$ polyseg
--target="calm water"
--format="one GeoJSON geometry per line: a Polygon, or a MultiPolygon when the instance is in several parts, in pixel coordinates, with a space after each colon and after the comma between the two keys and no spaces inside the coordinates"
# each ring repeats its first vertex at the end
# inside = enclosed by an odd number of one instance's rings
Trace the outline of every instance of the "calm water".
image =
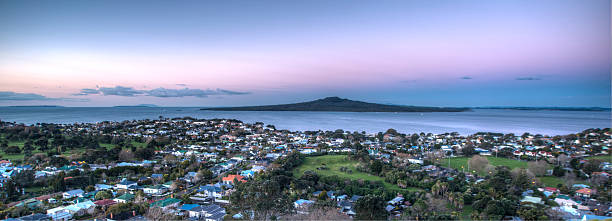
{"type": "Polygon", "coordinates": [[[352,131],[378,132],[393,128],[403,133],[428,132],[436,133],[453,132],[468,134],[484,131],[521,134],[525,132],[555,135],[574,133],[590,128],[611,128],[611,111],[598,112],[584,111],[530,111],[478,109],[468,112],[446,113],[360,113],[338,112],[245,112],[223,111],[203,111],[193,107],[131,107],[127,108],[107,107],[0,107],[0,120],[29,124],[40,123],[65,123],[111,121],[118,121],[140,119],[155,119],[160,116],[169,117],[181,117],[188,116],[196,118],[226,118],[237,119],[250,123],[258,121],[274,125],[279,129],[300,130],[330,130],[341,129],[352,131]]]}

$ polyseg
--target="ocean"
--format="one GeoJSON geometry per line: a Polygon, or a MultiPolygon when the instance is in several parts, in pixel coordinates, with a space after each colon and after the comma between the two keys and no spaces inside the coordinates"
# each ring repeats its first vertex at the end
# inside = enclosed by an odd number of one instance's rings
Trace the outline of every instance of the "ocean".
{"type": "Polygon", "coordinates": [[[554,135],[562,135],[580,132],[589,128],[611,128],[611,111],[572,111],[526,110],[476,109],[466,112],[402,113],[384,113],[380,112],[368,113],[340,112],[291,112],[273,111],[253,112],[231,111],[204,111],[197,107],[0,107],[0,120],[27,124],[44,123],[87,123],[105,121],[117,121],[147,119],[157,119],[161,116],[170,118],[179,117],[189,117],[209,119],[218,118],[237,119],[248,123],[261,122],[268,124],[275,125],[277,129],[287,129],[293,131],[318,130],[331,130],[342,129],[348,131],[365,131],[369,133],[383,132],[391,128],[403,133],[436,133],[457,132],[463,135],[472,134],[478,132],[490,132],[513,133],[518,135],[528,132],[533,134],[554,135]]]}

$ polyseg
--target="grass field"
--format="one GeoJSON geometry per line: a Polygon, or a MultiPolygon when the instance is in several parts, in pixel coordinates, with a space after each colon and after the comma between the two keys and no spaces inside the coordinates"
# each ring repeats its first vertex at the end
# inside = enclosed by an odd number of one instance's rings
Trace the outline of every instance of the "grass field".
{"type": "MultiPolygon", "coordinates": [[[[497,157],[499,158],[493,157],[486,157],[490,164],[494,166],[506,166],[510,168],[511,170],[515,168],[527,168],[529,164],[525,161],[521,161],[512,159],[497,157]]],[[[460,171],[463,169],[468,170],[468,162],[469,158],[467,157],[456,157],[450,159],[450,165],[451,167],[460,171]]],[[[442,162],[442,166],[448,166],[448,162],[447,160],[443,160],[442,162]]]]}
{"type": "Polygon", "coordinates": [[[553,176],[547,176],[545,177],[540,177],[536,178],[539,179],[542,184],[547,187],[552,187],[556,188],[558,184],[564,184],[565,182],[561,178],[553,176]]]}
{"type": "Polygon", "coordinates": [[[384,178],[357,171],[355,167],[358,163],[357,161],[348,160],[345,155],[324,155],[326,156],[307,157],[303,163],[298,167],[293,170],[294,177],[298,177],[302,176],[305,171],[310,170],[315,172],[321,176],[330,176],[335,175],[341,178],[356,180],[361,179],[369,181],[381,181],[386,189],[399,190],[404,190],[419,191],[419,188],[409,188],[403,189],[397,186],[390,183],[385,182],[384,178]],[[346,167],[354,172],[351,173],[347,173],[340,171],[340,167],[346,167]],[[318,170],[316,168],[325,166],[329,169],[323,170],[318,170]]]}
{"type": "Polygon", "coordinates": [[[603,155],[599,156],[594,156],[588,157],[585,159],[598,159],[603,161],[612,163],[612,155],[603,155]]]}
{"type": "MultiPolygon", "coordinates": [[[[486,157],[490,164],[494,166],[508,166],[511,170],[515,168],[528,168],[528,163],[525,161],[521,161],[512,159],[504,158],[486,157]]],[[[551,176],[539,177],[538,178],[545,186],[550,187],[557,187],[557,184],[565,182],[561,178],[551,176]]],[[[467,163],[470,158],[464,157],[459,157],[455,158],[451,158],[451,167],[460,171],[462,170],[462,165],[465,169],[467,172],[467,163]]],[[[478,175],[484,175],[486,174],[480,173],[478,175]]],[[[443,164],[443,166],[447,166],[447,164],[443,164]]],[[[448,161],[442,161],[446,163],[448,161]]]]}

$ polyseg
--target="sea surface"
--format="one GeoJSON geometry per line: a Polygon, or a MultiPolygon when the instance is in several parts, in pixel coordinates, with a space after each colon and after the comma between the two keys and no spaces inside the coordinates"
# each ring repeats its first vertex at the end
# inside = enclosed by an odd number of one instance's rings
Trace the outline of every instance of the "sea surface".
{"type": "Polygon", "coordinates": [[[316,130],[332,130],[341,129],[349,131],[365,131],[369,133],[383,132],[390,128],[395,129],[403,133],[434,133],[457,132],[463,135],[472,134],[478,132],[495,132],[520,134],[527,132],[534,134],[553,135],[561,135],[580,132],[589,128],[611,128],[611,111],[567,111],[476,109],[466,112],[404,113],[385,113],[381,112],[365,113],[341,112],[293,112],[271,111],[256,112],[240,111],[208,111],[201,110],[197,107],[0,107],[0,120],[27,124],[44,123],[65,123],[136,120],[141,119],[157,119],[161,116],[166,117],[189,117],[209,119],[218,118],[238,119],[248,123],[260,122],[275,125],[277,129],[287,129],[293,131],[316,130]]]}

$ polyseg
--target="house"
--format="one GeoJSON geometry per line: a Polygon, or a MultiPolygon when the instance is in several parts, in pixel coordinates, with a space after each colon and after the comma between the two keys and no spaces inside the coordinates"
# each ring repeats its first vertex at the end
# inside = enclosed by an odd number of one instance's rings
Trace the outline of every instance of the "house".
{"type": "Polygon", "coordinates": [[[212,205],[205,206],[201,206],[200,217],[201,218],[203,217],[205,221],[222,221],[224,216],[226,215],[226,210],[222,207],[218,205],[214,204],[210,204],[212,205]]]}
{"type": "Polygon", "coordinates": [[[528,196],[524,196],[523,199],[520,200],[521,203],[528,203],[539,204],[543,204],[542,199],[539,197],[528,196]]]}
{"type": "Polygon", "coordinates": [[[163,174],[152,174],[151,177],[151,179],[158,180],[164,179],[163,178],[163,174]]]}
{"type": "Polygon", "coordinates": [[[199,213],[197,212],[194,213],[193,211],[194,211],[193,209],[197,207],[200,207],[200,205],[196,204],[183,204],[182,206],[177,209],[188,212],[190,218],[191,217],[199,217],[199,213]]]}
{"type": "Polygon", "coordinates": [[[129,202],[135,198],[135,196],[133,194],[127,193],[125,194],[124,194],[114,199],[113,200],[118,203],[125,203],[129,202]]]}
{"type": "Polygon", "coordinates": [[[588,188],[583,188],[576,191],[576,196],[578,196],[590,198],[593,193],[594,195],[595,191],[596,190],[592,190],[588,188]]]}
{"type": "Polygon", "coordinates": [[[95,184],[95,190],[99,191],[101,190],[105,190],[112,189],[113,186],[105,184],[95,184]]]}
{"type": "Polygon", "coordinates": [[[248,178],[252,178],[255,174],[255,171],[251,170],[245,170],[241,171],[240,175],[248,178]]]}
{"type": "Polygon", "coordinates": [[[198,191],[198,192],[202,192],[206,197],[210,197],[219,198],[223,197],[223,191],[220,187],[208,184],[209,185],[202,186],[201,185],[198,191]]]}
{"type": "Polygon", "coordinates": [[[387,202],[389,205],[398,206],[396,205],[401,205],[403,203],[404,199],[403,197],[399,196],[387,202]]]}
{"type": "Polygon", "coordinates": [[[340,200],[342,201],[338,201],[337,205],[340,209],[340,212],[350,216],[352,216],[356,215],[356,213],[353,209],[353,203],[347,200],[340,200]]]}
{"type": "Polygon", "coordinates": [[[240,175],[229,175],[227,176],[222,178],[222,182],[226,184],[229,184],[234,185],[234,180],[236,180],[240,182],[248,182],[245,179],[245,177],[240,175]]]}
{"type": "Polygon", "coordinates": [[[168,198],[154,202],[150,204],[150,207],[157,207],[166,210],[172,207],[177,207],[180,202],[182,202],[181,200],[174,198],[168,198]]]}
{"type": "Polygon", "coordinates": [[[136,186],[137,184],[136,182],[132,181],[125,180],[115,185],[116,190],[117,189],[121,189],[126,190],[133,186],[136,186]]]}
{"type": "Polygon", "coordinates": [[[298,200],[294,202],[294,206],[298,211],[299,214],[301,210],[303,212],[310,208],[310,206],[314,204],[314,201],[301,199],[298,199],[298,200]]]}
{"type": "Polygon", "coordinates": [[[51,220],[51,218],[45,214],[37,213],[29,215],[20,217],[18,220],[27,221],[31,220],[34,221],[34,220],[41,221],[47,221],[51,220]]]}
{"type": "Polygon", "coordinates": [[[353,195],[349,200],[350,202],[354,203],[358,201],[362,196],[357,195],[353,195]]]}
{"type": "Polygon", "coordinates": [[[602,221],[612,220],[612,217],[606,216],[589,215],[584,215],[581,219],[581,221],[597,220],[602,221]]]}
{"type": "Polygon", "coordinates": [[[94,202],[94,204],[104,209],[105,210],[109,207],[113,205],[117,204],[117,202],[111,199],[102,199],[104,200],[99,200],[94,202]]]}
{"type": "Polygon", "coordinates": [[[189,217],[192,218],[197,218],[201,220],[212,221],[221,221],[226,214],[226,212],[224,208],[216,204],[207,205],[187,204],[186,204],[181,207],[182,210],[185,206],[186,205],[190,205],[184,210],[188,210],[189,217]]]}
{"type": "Polygon", "coordinates": [[[65,192],[62,194],[64,199],[68,199],[76,197],[82,197],[84,193],[84,191],[80,189],[74,189],[76,190],[72,190],[65,192]]]}
{"type": "Polygon", "coordinates": [[[72,214],[67,211],[64,207],[57,207],[55,208],[54,208],[47,210],[47,216],[49,216],[52,220],[57,221],[67,221],[71,219],[72,218],[72,214]]]}
{"type": "Polygon", "coordinates": [[[66,210],[74,216],[81,216],[87,214],[93,214],[94,210],[96,206],[93,202],[88,200],[88,201],[81,202],[71,205],[65,207],[66,210]]]}
{"type": "Polygon", "coordinates": [[[168,190],[169,189],[162,185],[156,185],[152,186],[146,186],[143,188],[143,192],[146,194],[155,195],[160,195],[168,191],[168,190]]]}

